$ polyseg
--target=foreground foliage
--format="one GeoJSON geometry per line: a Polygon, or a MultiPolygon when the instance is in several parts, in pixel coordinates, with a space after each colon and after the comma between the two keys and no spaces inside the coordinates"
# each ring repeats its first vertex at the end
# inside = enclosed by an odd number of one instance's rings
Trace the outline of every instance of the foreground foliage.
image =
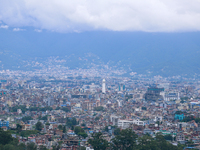
{"type": "Polygon", "coordinates": [[[144,136],[138,138],[138,137],[133,130],[129,129],[124,129],[126,130],[121,130],[118,135],[117,135],[109,142],[104,138],[102,133],[100,132],[93,134],[92,138],[88,140],[88,142],[94,149],[95,150],[107,150],[105,149],[114,150],[181,150],[183,149],[182,145],[175,146],[165,140],[164,136],[160,133],[157,133],[155,138],[152,138],[152,137],[148,135],[144,135],[144,136]]]}
{"type": "MultiPolygon", "coordinates": [[[[0,127],[0,150],[37,150],[37,146],[33,143],[29,143],[26,145],[22,143],[18,143],[20,142],[15,138],[12,137],[10,131],[3,131],[0,127]]],[[[39,150],[45,150],[44,147],[40,147],[42,148],[39,148],[39,150]]]]}

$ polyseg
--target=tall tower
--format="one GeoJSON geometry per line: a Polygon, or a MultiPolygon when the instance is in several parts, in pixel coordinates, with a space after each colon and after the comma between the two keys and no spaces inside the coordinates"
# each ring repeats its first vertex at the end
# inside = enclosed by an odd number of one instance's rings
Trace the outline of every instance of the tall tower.
{"type": "Polygon", "coordinates": [[[105,82],[106,82],[104,78],[102,81],[102,93],[106,93],[105,82]]]}

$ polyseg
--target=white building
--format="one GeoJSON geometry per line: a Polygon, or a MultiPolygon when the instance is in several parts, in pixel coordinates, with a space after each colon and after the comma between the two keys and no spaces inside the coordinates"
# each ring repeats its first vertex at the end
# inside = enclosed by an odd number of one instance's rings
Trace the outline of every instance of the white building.
{"type": "Polygon", "coordinates": [[[111,114],[110,119],[114,126],[118,126],[118,121],[120,117],[113,115],[112,116],[111,114]]]}
{"type": "Polygon", "coordinates": [[[120,128],[125,129],[129,127],[130,127],[131,124],[141,125],[144,126],[144,122],[139,120],[140,119],[132,120],[120,120],[119,118],[118,123],[118,127],[122,127],[120,128]]]}
{"type": "Polygon", "coordinates": [[[106,82],[105,79],[103,79],[102,84],[102,93],[106,93],[106,88],[105,85],[106,87],[105,82],[106,82]]]}
{"type": "Polygon", "coordinates": [[[177,92],[168,92],[170,93],[165,93],[164,98],[165,101],[175,100],[179,100],[180,98],[179,93],[177,92]]]}

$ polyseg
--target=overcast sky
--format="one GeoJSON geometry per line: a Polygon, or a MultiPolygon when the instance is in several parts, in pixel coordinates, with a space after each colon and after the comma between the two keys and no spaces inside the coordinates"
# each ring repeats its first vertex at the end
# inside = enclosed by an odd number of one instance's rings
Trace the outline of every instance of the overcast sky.
{"type": "Polygon", "coordinates": [[[60,32],[76,32],[92,30],[100,30],[123,31],[136,31],[159,32],[193,31],[200,31],[200,0],[0,0],[0,20],[6,24],[0,26],[0,28],[6,29],[11,27],[18,31],[23,31],[23,27],[31,26],[40,31],[43,29],[60,32]]]}

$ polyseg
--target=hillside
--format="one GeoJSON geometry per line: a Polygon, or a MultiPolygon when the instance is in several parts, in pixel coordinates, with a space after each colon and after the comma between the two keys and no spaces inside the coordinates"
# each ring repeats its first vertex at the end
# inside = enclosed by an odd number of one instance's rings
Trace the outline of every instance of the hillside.
{"type": "Polygon", "coordinates": [[[131,72],[146,74],[168,76],[186,74],[192,75],[200,73],[199,61],[200,59],[200,32],[188,33],[163,33],[125,32],[110,32],[106,31],[77,33],[68,33],[66,34],[44,31],[40,33],[32,31],[34,30],[27,27],[27,31],[15,32],[11,30],[0,29],[0,57],[2,69],[14,69],[21,68],[25,69],[25,67],[19,67],[19,65],[23,65],[24,61],[34,60],[36,57],[43,61],[52,56],[59,56],[60,59],[65,59],[66,61],[63,65],[70,67],[89,67],[93,63],[99,65],[103,65],[107,64],[112,67],[123,68],[131,72]],[[91,53],[91,57],[87,55],[91,53]],[[5,58],[5,51],[7,52],[5,58]],[[84,61],[83,59],[88,59],[84,61]]]}

